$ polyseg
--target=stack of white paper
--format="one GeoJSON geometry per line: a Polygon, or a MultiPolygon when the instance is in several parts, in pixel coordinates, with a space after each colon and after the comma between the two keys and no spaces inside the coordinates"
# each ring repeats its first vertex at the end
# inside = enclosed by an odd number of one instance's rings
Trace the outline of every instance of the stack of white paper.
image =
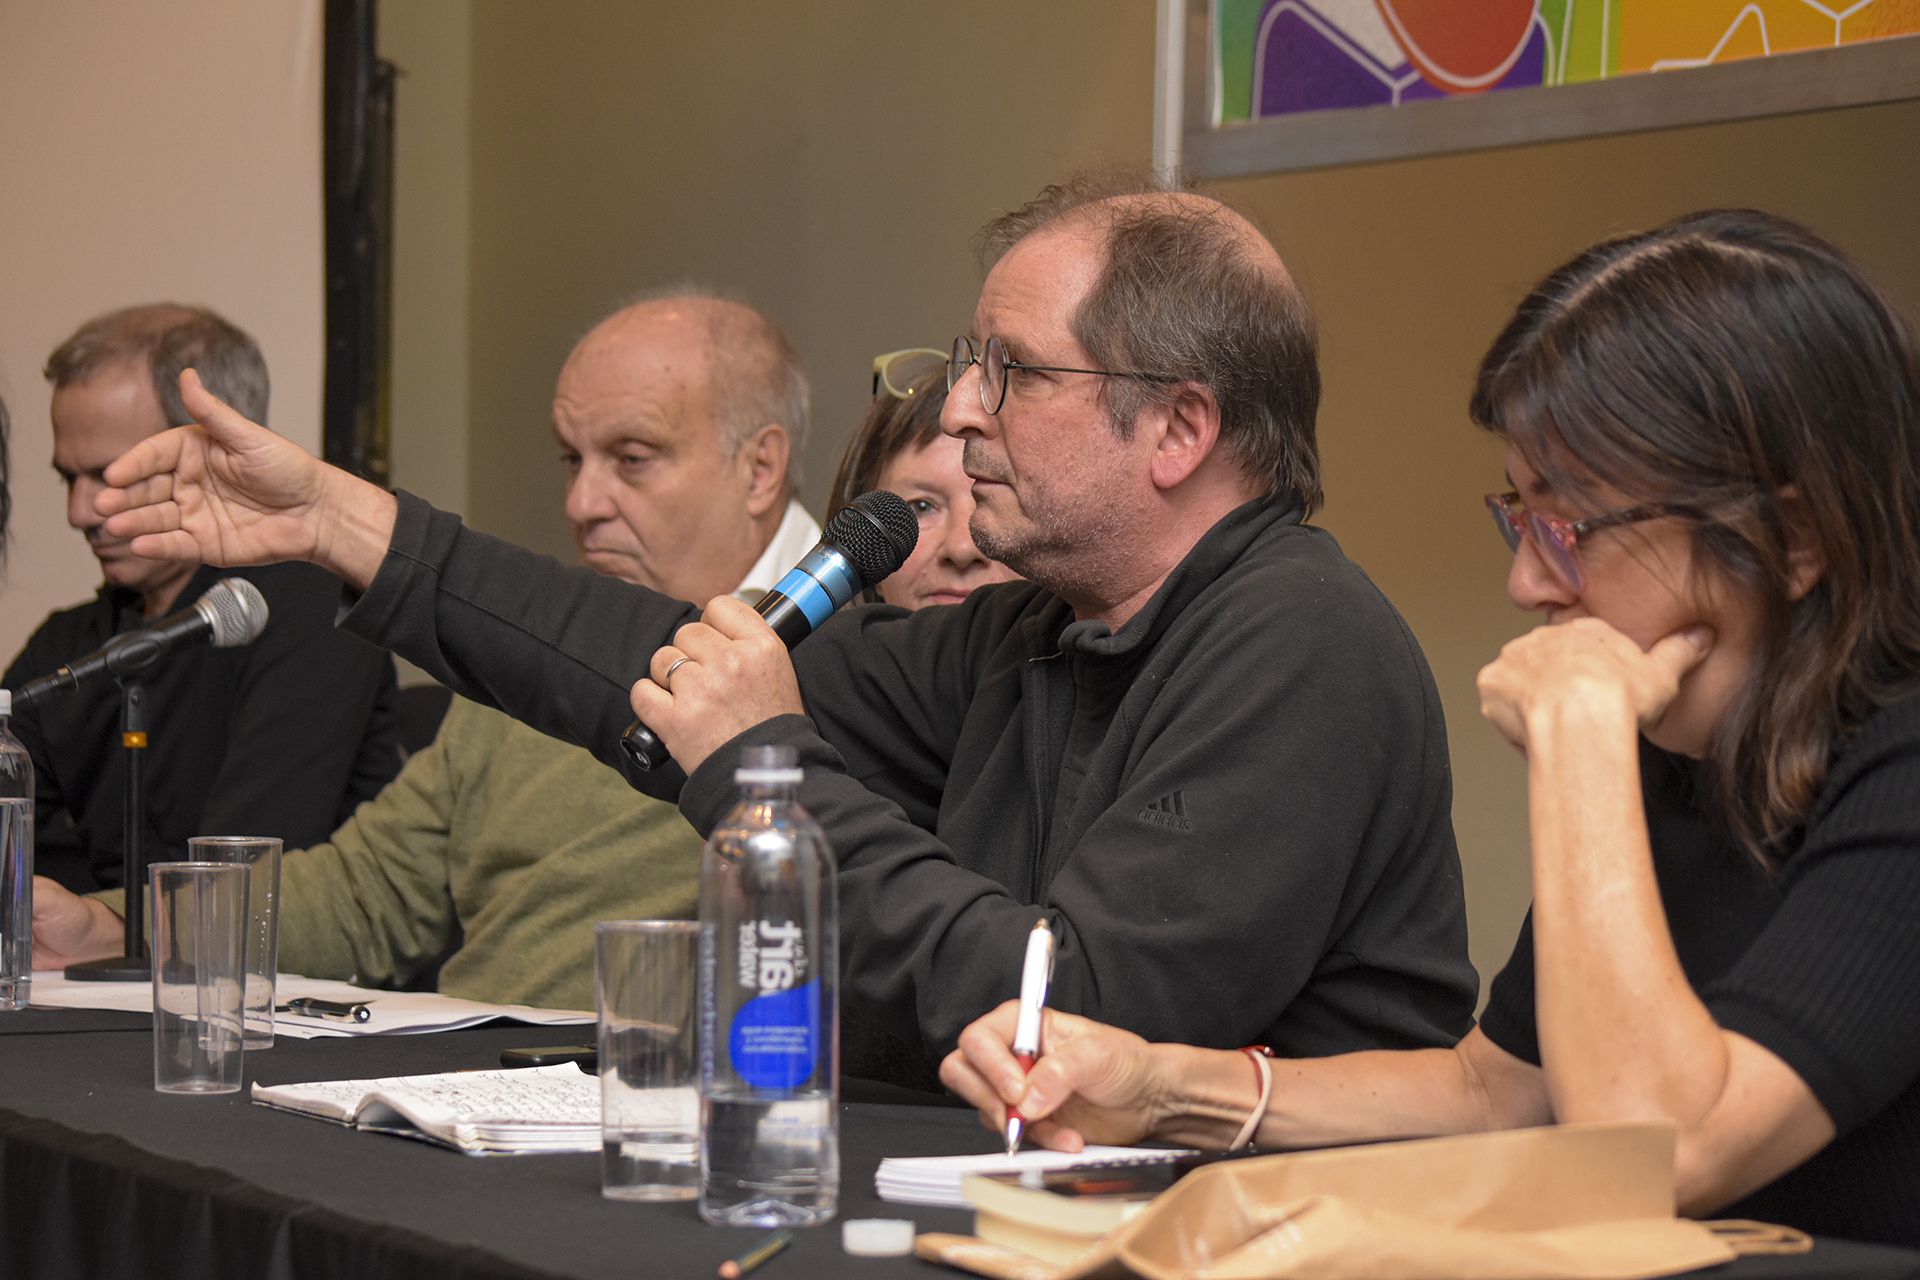
{"type": "MultiPolygon", "coordinates": [[[[276,1002],[282,1004],[299,997],[368,1004],[370,1016],[365,1023],[326,1020],[281,1012],[275,1016],[274,1034],[296,1038],[404,1034],[463,1029],[499,1019],[549,1026],[589,1024],[596,1020],[591,1011],[539,1009],[527,1006],[489,1004],[432,993],[400,992],[360,988],[341,981],[312,979],[283,973],[276,980],[276,1002]]],[[[34,973],[31,1004],[36,1007],[100,1009],[150,1013],[153,1006],[150,983],[76,982],[65,979],[56,970],[34,973]]]]}
{"type": "Polygon", "coordinates": [[[883,1159],[875,1175],[876,1191],[882,1199],[899,1203],[958,1208],[969,1207],[961,1189],[962,1178],[974,1174],[1056,1170],[1110,1162],[1144,1163],[1169,1161],[1192,1152],[1187,1149],[1158,1149],[1133,1147],[1089,1146],[1077,1154],[1029,1148],[1010,1157],[1001,1152],[978,1155],[927,1157],[897,1157],[883,1159]]]}

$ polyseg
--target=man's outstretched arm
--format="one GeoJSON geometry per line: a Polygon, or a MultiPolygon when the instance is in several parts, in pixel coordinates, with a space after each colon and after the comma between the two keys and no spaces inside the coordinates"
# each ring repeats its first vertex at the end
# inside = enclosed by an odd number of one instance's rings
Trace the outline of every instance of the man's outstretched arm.
{"type": "Polygon", "coordinates": [[[306,560],[331,571],[357,590],[364,590],[379,568],[392,536],[396,506],[392,494],[319,460],[286,439],[244,418],[204,388],[195,371],[185,370],[180,381],[183,404],[196,422],[149,437],[108,466],[96,505],[113,537],[132,537],[131,550],[141,556],[233,566],[306,560]]]}

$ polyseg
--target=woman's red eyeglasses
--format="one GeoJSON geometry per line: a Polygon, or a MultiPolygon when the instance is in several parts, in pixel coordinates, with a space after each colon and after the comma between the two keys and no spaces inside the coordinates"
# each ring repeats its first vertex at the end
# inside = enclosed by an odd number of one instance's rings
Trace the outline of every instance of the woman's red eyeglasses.
{"type": "Polygon", "coordinates": [[[1580,538],[1600,530],[1685,512],[1689,509],[1669,504],[1645,504],[1601,513],[1573,522],[1533,511],[1523,505],[1518,491],[1485,494],[1484,500],[1507,547],[1517,553],[1522,539],[1531,539],[1557,581],[1576,595],[1584,591],[1586,583],[1577,548],[1580,538]]]}

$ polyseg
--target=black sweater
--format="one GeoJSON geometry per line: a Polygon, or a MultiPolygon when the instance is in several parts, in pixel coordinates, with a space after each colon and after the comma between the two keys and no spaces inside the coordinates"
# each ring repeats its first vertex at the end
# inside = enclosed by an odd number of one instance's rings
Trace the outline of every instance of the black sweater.
{"type": "MultiPolygon", "coordinates": [[[[841,610],[793,654],[809,718],[782,717],[751,729],[705,762],[679,795],[680,775],[632,775],[636,787],[679,802],[696,827],[709,831],[729,805],[740,746],[771,741],[795,744],[808,773],[799,798],[820,819],[839,858],[849,1072],[922,1082],[968,1021],[1016,993],[1020,955],[1039,906],[1060,937],[1051,1002],[1155,1038],[1226,1047],[1261,1039],[1292,1055],[1450,1043],[1468,1027],[1476,983],[1466,955],[1462,886],[1450,823],[1450,778],[1441,708],[1423,659],[1405,624],[1326,533],[1300,525],[1297,508],[1255,501],[1224,517],[1119,634],[1075,620],[1061,599],[1027,582],[981,590],[963,604],[911,614],[881,605],[841,610]],[[862,1056],[888,1040],[917,1063],[862,1056]]],[[[404,495],[389,557],[345,625],[412,658],[456,688],[623,767],[616,741],[631,717],[627,690],[693,608],[588,571],[570,569],[474,532],[404,495]]]]}
{"type": "MultiPolygon", "coordinates": [[[[358,803],[373,796],[398,773],[401,761],[393,663],[386,654],[332,627],[339,587],[329,575],[309,565],[283,565],[239,570],[198,569],[183,589],[175,608],[188,607],[222,577],[244,577],[258,586],[269,608],[268,626],[252,644],[224,649],[201,646],[177,652],[144,673],[150,740],[144,763],[147,829],[143,842],[148,861],[185,857],[188,837],[205,834],[279,835],[289,850],[324,840],[358,803]]],[[[81,892],[121,884],[126,763],[119,742],[121,694],[109,679],[16,712],[13,728],[28,748],[37,773],[37,870],[81,892]]],[[[146,625],[135,592],[105,587],[93,601],[51,615],[32,635],[3,678],[12,690],[98,648],[117,633],[146,625]]]]}
{"type": "MultiPolygon", "coordinates": [[[[1797,847],[1773,877],[1736,849],[1703,812],[1695,763],[1642,746],[1643,788],[1659,890],[1685,976],[1721,1027],[1747,1037],[1777,1055],[1804,1080],[1838,1127],[1836,1141],[1800,1166],[1716,1216],[1757,1218],[1842,1237],[1920,1245],[1920,917],[1920,695],[1889,705],[1865,724],[1836,758],[1797,847]]],[[[1496,1045],[1538,1064],[1530,917],[1507,966],[1493,982],[1482,1027],[1496,1045]]]]}

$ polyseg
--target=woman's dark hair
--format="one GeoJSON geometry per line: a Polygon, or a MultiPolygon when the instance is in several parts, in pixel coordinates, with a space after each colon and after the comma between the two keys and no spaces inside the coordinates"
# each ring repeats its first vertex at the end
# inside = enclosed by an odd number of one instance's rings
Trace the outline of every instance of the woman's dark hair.
{"type": "Polygon", "coordinates": [[[896,456],[930,445],[940,434],[939,418],[947,396],[943,363],[928,362],[927,372],[915,378],[911,396],[901,399],[883,391],[873,402],[865,419],[850,440],[835,475],[826,509],[829,518],[859,495],[878,487],[884,469],[896,456]]]}
{"type": "Polygon", "coordinates": [[[1522,303],[1481,364],[1470,408],[1474,421],[1507,441],[1554,489],[1577,496],[1598,480],[1639,502],[1676,504],[1692,511],[1694,556],[1755,593],[1762,606],[1762,637],[1754,668],[1715,731],[1709,751],[1717,807],[1734,837],[1765,864],[1777,864],[1814,804],[1834,755],[1872,712],[1920,685],[1920,348],[1900,312],[1839,249],[1793,221],[1748,209],[1701,212],[1593,247],[1547,277],[1522,303]],[[1817,584],[1795,600],[1794,549],[1812,552],[1823,568],[1817,584]]]}

